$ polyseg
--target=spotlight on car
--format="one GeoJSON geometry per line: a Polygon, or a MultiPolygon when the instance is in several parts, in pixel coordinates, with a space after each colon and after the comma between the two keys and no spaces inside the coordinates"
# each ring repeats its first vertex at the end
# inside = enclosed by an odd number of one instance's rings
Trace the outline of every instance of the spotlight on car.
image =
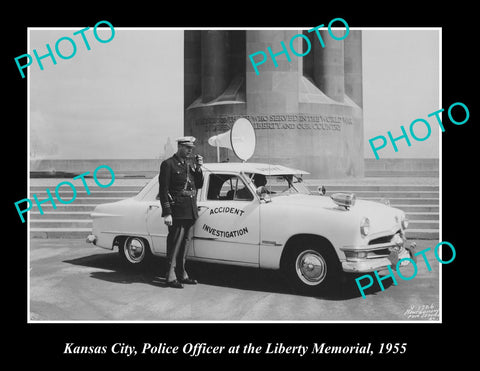
{"type": "Polygon", "coordinates": [[[339,206],[343,207],[347,210],[351,207],[355,205],[356,197],[354,193],[335,193],[330,196],[333,201],[339,206]]]}

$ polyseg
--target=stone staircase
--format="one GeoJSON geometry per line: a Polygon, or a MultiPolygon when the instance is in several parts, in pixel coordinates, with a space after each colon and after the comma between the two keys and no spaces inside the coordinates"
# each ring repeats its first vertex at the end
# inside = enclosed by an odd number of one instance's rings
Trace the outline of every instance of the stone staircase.
{"type": "MultiPolygon", "coordinates": [[[[35,202],[29,214],[30,234],[31,238],[86,238],[91,233],[92,223],[90,213],[94,210],[95,206],[99,204],[118,201],[136,195],[149,180],[144,178],[134,180],[132,185],[132,179],[128,180],[129,185],[122,184],[122,179],[116,179],[114,184],[107,188],[101,188],[89,185],[90,195],[85,190],[81,191],[77,188],[76,200],[69,204],[62,204],[55,199],[56,205],[56,210],[50,202],[41,205],[43,212],[42,216],[35,202]]],[[[31,196],[35,193],[40,201],[47,198],[46,187],[54,194],[55,185],[66,179],[61,179],[51,178],[48,183],[43,179],[43,185],[37,185],[37,179],[31,179],[30,192],[31,196]]],[[[67,190],[61,190],[58,195],[63,199],[68,201],[73,197],[73,191],[66,186],[67,190]]]]}
{"type": "MultiPolygon", "coordinates": [[[[404,178],[400,181],[396,178],[371,178],[320,181],[316,180],[306,180],[307,187],[315,191],[319,185],[326,185],[327,195],[336,192],[354,192],[359,199],[377,200],[388,199],[391,205],[405,211],[410,221],[407,237],[411,239],[439,239],[439,188],[437,178],[404,178]]],[[[83,188],[77,188],[76,199],[70,204],[62,204],[58,202],[55,210],[50,202],[41,205],[44,212],[42,216],[35,203],[28,216],[30,234],[31,238],[85,238],[91,231],[92,224],[90,214],[96,205],[103,203],[115,201],[134,196],[150,180],[144,177],[135,179],[116,179],[114,184],[107,188],[101,188],[90,185],[91,194],[87,194],[83,188]]],[[[50,178],[52,179],[30,179],[30,196],[36,194],[39,200],[45,200],[47,196],[45,189],[49,188],[53,194],[56,184],[69,179],[50,178]]],[[[60,187],[60,197],[65,200],[71,200],[73,193],[69,187],[60,187]]]]}

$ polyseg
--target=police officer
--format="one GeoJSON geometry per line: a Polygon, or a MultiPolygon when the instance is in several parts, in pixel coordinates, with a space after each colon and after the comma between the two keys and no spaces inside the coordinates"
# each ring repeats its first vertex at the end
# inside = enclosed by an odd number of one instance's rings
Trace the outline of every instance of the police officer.
{"type": "Polygon", "coordinates": [[[162,216],[169,231],[167,238],[167,250],[168,268],[166,280],[168,287],[183,288],[183,284],[197,284],[196,280],[190,278],[185,269],[185,261],[193,234],[193,225],[198,216],[196,197],[196,189],[203,187],[203,174],[201,168],[203,157],[199,155],[195,156],[194,164],[187,160],[192,156],[195,138],[191,136],[177,138],[178,150],[174,155],[161,163],[159,178],[159,196],[162,208],[162,216]]]}

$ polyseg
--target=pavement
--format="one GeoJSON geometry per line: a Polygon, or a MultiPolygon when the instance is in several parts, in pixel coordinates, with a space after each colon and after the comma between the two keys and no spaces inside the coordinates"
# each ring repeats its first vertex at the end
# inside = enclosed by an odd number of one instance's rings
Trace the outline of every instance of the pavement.
{"type": "MultiPolygon", "coordinates": [[[[146,321],[160,322],[169,321],[317,321],[323,322],[374,321],[416,321],[429,322],[442,320],[439,299],[439,285],[442,267],[434,257],[433,249],[439,240],[418,240],[418,251],[431,247],[426,256],[433,270],[428,270],[422,258],[418,258],[417,273],[411,280],[403,280],[396,274],[397,286],[390,278],[384,279],[385,292],[376,284],[366,291],[366,299],[362,298],[352,274],[333,293],[317,297],[303,296],[289,290],[282,275],[277,271],[195,262],[188,262],[187,267],[191,276],[199,280],[199,285],[185,285],[184,289],[167,288],[164,281],[165,259],[154,258],[153,263],[140,272],[122,266],[117,253],[86,244],[84,239],[29,239],[29,322],[54,321],[125,321],[129,322],[146,321]]],[[[414,269],[411,265],[400,269],[404,277],[414,276],[414,269]]]]}

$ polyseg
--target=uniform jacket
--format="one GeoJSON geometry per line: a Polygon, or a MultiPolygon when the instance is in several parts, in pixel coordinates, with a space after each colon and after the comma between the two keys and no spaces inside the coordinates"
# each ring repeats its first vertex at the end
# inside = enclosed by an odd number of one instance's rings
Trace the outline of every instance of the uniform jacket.
{"type": "Polygon", "coordinates": [[[159,196],[162,209],[162,216],[172,215],[173,219],[198,219],[198,214],[196,196],[196,189],[203,187],[203,173],[199,166],[196,170],[187,162],[183,162],[175,153],[173,156],[165,160],[161,163],[159,177],[159,196]]]}

